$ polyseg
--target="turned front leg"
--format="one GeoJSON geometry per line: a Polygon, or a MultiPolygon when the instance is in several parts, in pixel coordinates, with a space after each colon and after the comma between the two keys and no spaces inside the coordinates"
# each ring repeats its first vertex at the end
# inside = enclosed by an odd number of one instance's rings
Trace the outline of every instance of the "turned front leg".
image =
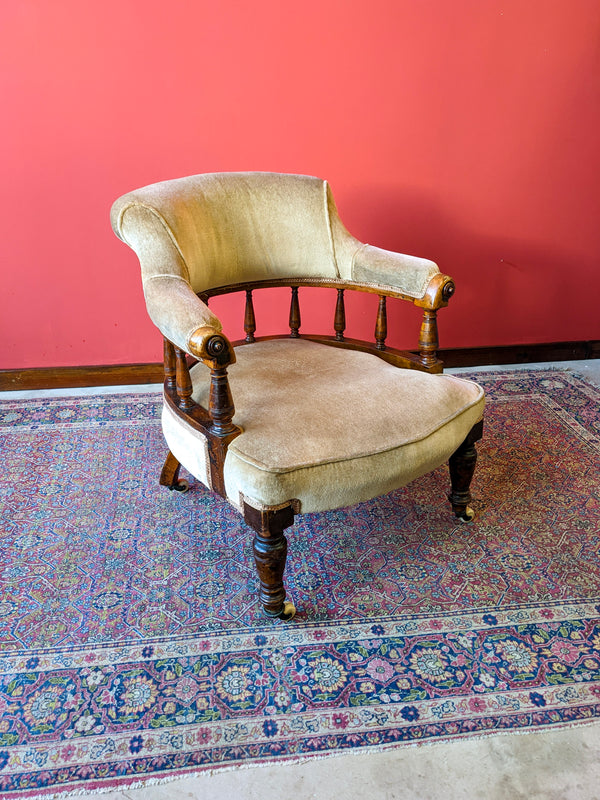
{"type": "Polygon", "coordinates": [[[284,529],[291,526],[294,521],[294,512],[291,505],[274,511],[260,511],[244,503],[244,519],[254,530],[253,551],[260,584],[259,598],[267,615],[287,620],[294,616],[296,610],[292,602],[285,602],[286,593],[283,580],[287,554],[287,541],[283,533],[284,529]]]}
{"type": "Polygon", "coordinates": [[[475,469],[477,458],[475,443],[482,437],[483,429],[483,419],[475,424],[462,444],[449,459],[449,467],[452,491],[449,496],[454,514],[463,522],[471,521],[476,514],[469,505],[471,501],[470,485],[475,469]]]}

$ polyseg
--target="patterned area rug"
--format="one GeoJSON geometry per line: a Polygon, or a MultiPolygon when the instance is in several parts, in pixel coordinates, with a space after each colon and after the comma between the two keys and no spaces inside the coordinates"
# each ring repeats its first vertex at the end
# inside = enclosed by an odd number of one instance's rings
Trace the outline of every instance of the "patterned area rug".
{"type": "Polygon", "coordinates": [[[249,532],[229,506],[193,482],[188,494],[170,493],[156,485],[164,454],[157,395],[135,394],[0,403],[2,554],[0,565],[0,795],[12,798],[113,787],[237,764],[292,760],[360,748],[384,748],[410,742],[566,725],[593,719],[600,713],[600,437],[599,390],[564,371],[478,373],[488,397],[486,428],[473,488],[478,516],[470,526],[456,523],[446,501],[448,475],[444,468],[391,495],[350,509],[305,516],[290,530],[287,587],[299,610],[293,623],[269,622],[258,612],[249,532]]]}

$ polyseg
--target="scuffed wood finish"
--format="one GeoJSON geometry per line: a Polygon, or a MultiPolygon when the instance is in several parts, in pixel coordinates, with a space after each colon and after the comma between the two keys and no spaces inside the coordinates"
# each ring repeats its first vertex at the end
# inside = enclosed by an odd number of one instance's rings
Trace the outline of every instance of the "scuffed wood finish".
{"type": "Polygon", "coordinates": [[[434,311],[446,306],[455,292],[455,285],[452,279],[448,276],[438,272],[430,281],[423,297],[419,299],[412,300],[415,306],[434,311]]]}

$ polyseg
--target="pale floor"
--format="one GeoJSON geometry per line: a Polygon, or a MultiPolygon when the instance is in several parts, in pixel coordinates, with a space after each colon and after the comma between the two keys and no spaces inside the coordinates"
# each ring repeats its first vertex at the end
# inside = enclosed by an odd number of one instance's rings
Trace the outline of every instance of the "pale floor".
{"type": "MultiPolygon", "coordinates": [[[[194,776],[137,789],[130,789],[102,794],[103,800],[242,800],[358,800],[364,798],[371,800],[460,800],[464,798],[492,800],[600,800],[600,722],[565,729],[524,735],[506,734],[418,746],[401,747],[383,752],[347,754],[291,765],[254,767],[194,776]]],[[[568,368],[600,386],[600,360],[528,365],[504,365],[496,369],[568,368]]],[[[157,391],[157,385],[80,390],[55,390],[44,394],[48,396],[121,391],[157,391]]],[[[0,399],[40,396],[40,392],[0,393],[0,399]]],[[[88,793],[72,799],[90,798],[88,793]]]]}

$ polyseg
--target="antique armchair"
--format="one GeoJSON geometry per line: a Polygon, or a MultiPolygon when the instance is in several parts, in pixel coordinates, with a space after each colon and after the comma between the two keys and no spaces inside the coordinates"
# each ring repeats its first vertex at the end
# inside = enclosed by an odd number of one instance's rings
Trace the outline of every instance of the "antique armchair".
{"type": "Polygon", "coordinates": [[[455,284],[430,261],[390,252],[359,242],[342,226],[328,183],[314,177],[268,173],[219,173],[193,176],[154,184],[122,196],[112,205],[111,218],[114,231],[139,257],[148,313],[164,337],[164,395],[162,426],[169,451],[159,482],[170,489],[184,490],[188,485],[178,477],[180,466],[239,510],[254,532],[253,547],[260,584],[260,600],[268,616],[290,619],[296,611],[286,597],[283,579],[287,550],[284,530],[293,524],[296,514],[348,506],[387,493],[449,461],[451,484],[449,498],[455,515],[466,522],[472,518],[469,488],[476,461],[475,442],[481,437],[484,395],[478,384],[443,374],[438,357],[436,312],[447,305],[455,284]],[[257,337],[252,293],[266,286],[291,288],[289,333],[279,336],[257,337]],[[386,345],[386,298],[407,300],[423,310],[418,352],[399,351],[386,345]],[[344,294],[348,289],[379,295],[374,343],[346,338],[344,294]],[[301,334],[299,287],[332,287],[332,335],[301,334]],[[244,341],[230,342],[208,304],[212,296],[245,291],[244,341]]]}

